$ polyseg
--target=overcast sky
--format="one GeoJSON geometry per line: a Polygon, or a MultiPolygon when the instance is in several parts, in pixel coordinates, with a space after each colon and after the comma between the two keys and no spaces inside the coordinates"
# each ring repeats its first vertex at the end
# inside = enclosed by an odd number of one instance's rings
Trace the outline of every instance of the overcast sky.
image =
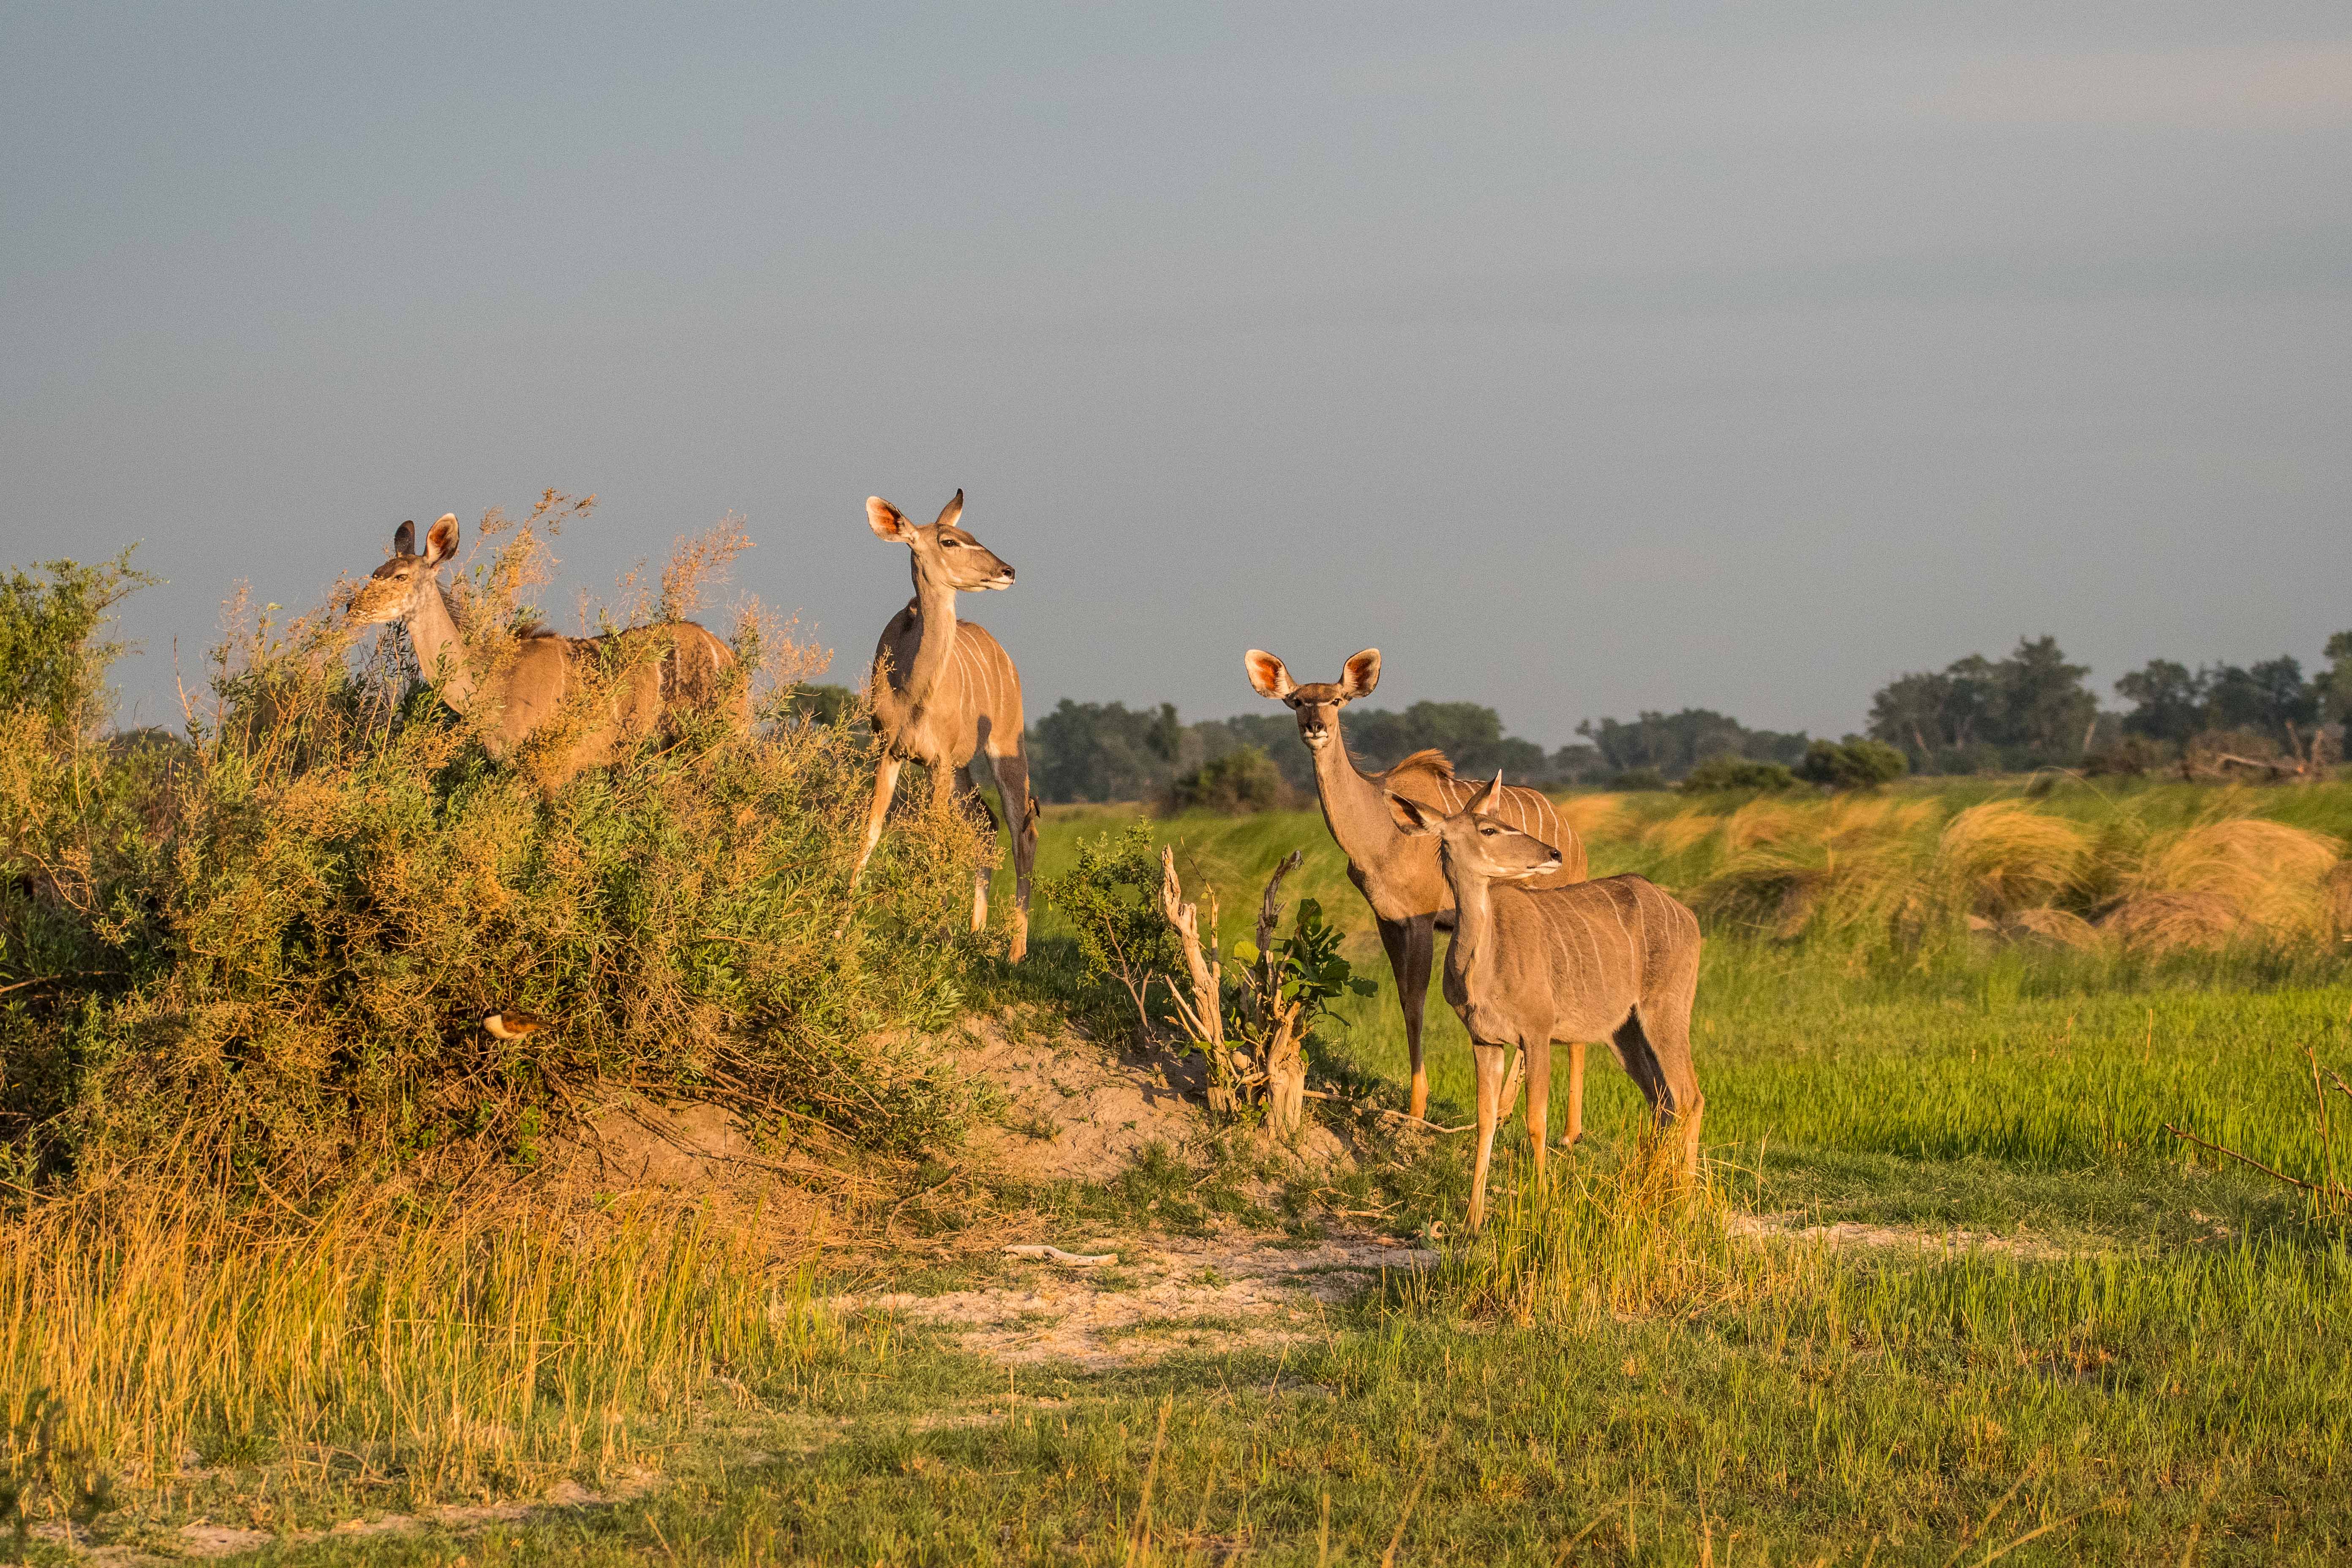
{"type": "Polygon", "coordinates": [[[379,563],[399,521],[523,505],[548,485],[601,498],[592,525],[566,537],[551,612],[733,510],[759,541],[737,583],[814,626],[852,684],[908,588],[903,552],[868,532],[861,502],[877,491],[926,521],[961,485],[967,526],[1019,569],[1014,590],[966,602],[1020,662],[1033,718],[1061,698],[1177,702],[1189,718],[1255,710],[1240,654],[1262,645],[1314,679],[1367,644],[1386,653],[1382,703],[1475,697],[1549,745],[1586,717],[1702,704],[1774,729],[1852,730],[1885,679],[2048,631],[2106,683],[2146,659],[2305,658],[2352,617],[2352,14],[2333,4],[1843,5],[1486,6],[919,8],[840,7],[0,7],[0,564],[119,549],[171,581],[128,605],[127,719],[171,720],[171,646],[193,674],[234,580],[292,606],[379,563]]]}

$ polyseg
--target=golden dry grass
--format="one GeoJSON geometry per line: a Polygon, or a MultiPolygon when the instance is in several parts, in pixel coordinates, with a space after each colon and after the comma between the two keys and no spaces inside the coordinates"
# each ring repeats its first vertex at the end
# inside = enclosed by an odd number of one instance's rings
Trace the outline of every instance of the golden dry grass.
{"type": "Polygon", "coordinates": [[[411,1502],[606,1474],[640,1463],[719,1370],[748,1358],[789,1354],[812,1326],[774,1306],[746,1244],[690,1217],[633,1213],[584,1235],[548,1215],[477,1214],[458,1205],[406,1211],[361,1199],[310,1221],[266,1223],[188,1196],[148,1187],[50,1204],[0,1224],[0,1431],[25,1431],[38,1400],[58,1412],[53,1441],[108,1471],[152,1487],[174,1475],[190,1451],[208,1460],[291,1458],[289,1486],[335,1468],[400,1481],[411,1502]]]}
{"type": "Polygon", "coordinates": [[[1956,886],[1975,913],[2000,914],[2048,903],[2075,882],[2090,848],[2090,834],[2074,822],[2040,813],[2021,800],[1996,800],[1970,807],[1956,815],[1938,837],[1935,873],[1956,886]]]}
{"type": "Polygon", "coordinates": [[[1614,801],[1595,840],[1605,861],[1645,873],[1675,889],[1705,916],[1783,941],[1825,934],[1913,948],[1937,933],[1990,935],[2084,952],[2110,949],[2147,956],[2245,947],[2288,953],[2336,948],[2352,931],[2352,869],[2338,838],[2256,815],[2277,798],[2242,789],[2218,792],[2188,826],[2150,826],[2126,800],[2098,813],[2071,815],[2026,798],[1997,798],[1956,809],[1935,796],[1849,795],[1821,799],[1761,797],[1720,816],[1685,807],[1645,822],[1614,801]]]}

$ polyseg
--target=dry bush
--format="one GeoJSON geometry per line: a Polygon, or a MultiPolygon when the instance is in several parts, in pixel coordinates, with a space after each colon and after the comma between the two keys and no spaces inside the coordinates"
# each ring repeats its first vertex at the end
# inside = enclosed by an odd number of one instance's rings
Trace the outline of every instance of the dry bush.
{"type": "Polygon", "coordinates": [[[2020,800],[1995,800],[1965,809],[1954,817],[1939,836],[1935,873],[1953,889],[1956,900],[1972,912],[1996,917],[2047,903],[2076,883],[2090,847],[2089,835],[2075,823],[2040,813],[2020,800]]]}
{"type": "Polygon", "coordinates": [[[2120,898],[2100,923],[2134,950],[2153,955],[2189,951],[2216,951],[2242,942],[2284,948],[2327,941],[2336,934],[2341,842],[2323,835],[2259,817],[2224,817],[2154,837],[2119,878],[2120,898]]]}
{"type": "MultiPolygon", "coordinates": [[[[25,710],[1,714],[0,812],[18,826],[0,853],[0,945],[37,955],[57,983],[26,989],[0,1007],[0,1164],[20,1184],[116,1163],[294,1194],[436,1161],[457,1172],[488,1158],[524,1159],[568,1103],[567,1082],[593,1074],[734,1100],[785,1127],[821,1121],[883,1149],[952,1143],[966,1114],[966,1087],[913,1041],[960,1012],[967,950],[952,913],[981,846],[955,814],[908,813],[853,899],[847,886],[865,802],[862,738],[840,725],[802,725],[746,745],[711,726],[634,750],[546,795],[527,770],[492,763],[475,733],[390,657],[351,662],[343,626],[327,613],[277,621],[243,616],[215,658],[214,701],[168,761],[80,758],[25,710]],[[530,1041],[501,1046],[479,1027],[484,1014],[513,1007],[550,1020],[530,1041]]],[[[477,617],[516,623],[544,522],[562,511],[553,495],[533,519],[505,531],[467,590],[477,617]]],[[[816,658],[755,616],[738,656],[796,676],[816,658]]]]}
{"type": "Polygon", "coordinates": [[[730,578],[733,559],[753,546],[740,515],[730,512],[700,534],[682,537],[674,545],[672,555],[662,571],[656,618],[666,622],[691,617],[702,605],[707,589],[730,578]]]}

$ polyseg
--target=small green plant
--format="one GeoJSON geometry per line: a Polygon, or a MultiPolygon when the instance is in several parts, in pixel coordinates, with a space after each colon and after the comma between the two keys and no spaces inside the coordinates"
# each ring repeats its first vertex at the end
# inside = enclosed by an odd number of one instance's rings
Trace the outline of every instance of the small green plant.
{"type": "Polygon", "coordinates": [[[1076,845],[1074,866],[1066,874],[1040,880],[1036,897],[1057,910],[1069,925],[1087,981],[1116,981],[1128,995],[1147,1035],[1154,1025],[1147,996],[1150,985],[1173,971],[1179,962],[1175,939],[1156,900],[1162,879],[1160,861],[1148,826],[1139,820],[1116,837],[1107,830],[1076,845]]]}
{"type": "Polygon", "coordinates": [[[1310,897],[1299,900],[1290,933],[1264,952],[1253,940],[1237,941],[1233,954],[1250,977],[1245,993],[1252,1013],[1270,1013],[1276,1003],[1296,1002],[1301,1007],[1300,1028],[1308,1030],[1336,997],[1348,994],[1369,997],[1377,992],[1373,982],[1353,976],[1352,964],[1339,952],[1347,934],[1326,920],[1320,901],[1310,897]]]}

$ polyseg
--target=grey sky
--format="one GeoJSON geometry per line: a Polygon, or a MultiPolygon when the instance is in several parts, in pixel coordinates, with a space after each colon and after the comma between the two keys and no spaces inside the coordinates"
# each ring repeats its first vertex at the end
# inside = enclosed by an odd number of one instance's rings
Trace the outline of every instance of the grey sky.
{"type": "Polygon", "coordinates": [[[812,623],[854,683],[907,578],[861,514],[874,491],[927,520],[960,484],[969,527],[1021,571],[1016,589],[971,605],[1022,663],[1033,717],[1060,697],[1175,701],[1193,718],[1255,709],[1239,655],[1264,645],[1318,679],[1360,645],[1386,652],[1381,702],[1474,696],[1548,744],[1588,716],[1698,703],[1768,726],[1847,731],[1885,678],[2049,630],[2105,682],[2147,658],[2305,658],[2352,618],[2344,541],[2352,481],[2352,23],[2336,5],[1853,5],[1434,7],[621,9],[0,8],[0,564],[147,541],[140,559],[172,582],[131,606],[132,717],[168,720],[172,639],[192,674],[234,578],[297,606],[378,561],[398,521],[523,504],[548,484],[603,498],[544,602],[562,624],[574,595],[734,509],[759,540],[737,583],[812,623]]]}

